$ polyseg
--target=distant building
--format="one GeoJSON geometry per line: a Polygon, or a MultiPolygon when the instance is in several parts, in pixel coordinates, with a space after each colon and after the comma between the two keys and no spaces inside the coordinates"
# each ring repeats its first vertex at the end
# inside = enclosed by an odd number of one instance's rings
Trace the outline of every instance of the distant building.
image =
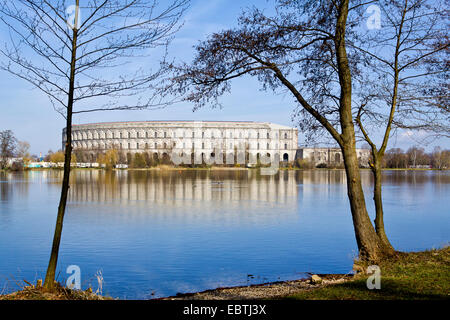
{"type": "MultiPolygon", "coordinates": [[[[302,148],[299,148],[297,152],[296,158],[309,161],[315,165],[315,166],[324,165],[328,166],[332,165],[334,166],[343,165],[343,157],[342,152],[340,148],[315,148],[306,147],[302,148]]],[[[368,163],[371,155],[371,151],[367,149],[356,149],[357,155],[359,160],[360,166],[364,167],[368,167],[368,163]]]]}
{"type": "MultiPolygon", "coordinates": [[[[95,161],[98,154],[103,153],[107,150],[113,148],[123,153],[146,153],[155,158],[163,159],[169,157],[174,153],[184,156],[189,159],[195,157],[205,161],[218,157],[218,152],[225,158],[239,152],[245,154],[245,163],[254,163],[262,156],[272,159],[279,159],[285,162],[291,162],[295,160],[298,146],[298,130],[290,127],[271,123],[254,122],[208,121],[142,121],[140,122],[118,122],[75,125],[72,128],[72,145],[75,150],[82,151],[87,157],[86,161],[95,161]]],[[[63,129],[62,142],[64,150],[66,139],[65,129],[63,129]]]]}

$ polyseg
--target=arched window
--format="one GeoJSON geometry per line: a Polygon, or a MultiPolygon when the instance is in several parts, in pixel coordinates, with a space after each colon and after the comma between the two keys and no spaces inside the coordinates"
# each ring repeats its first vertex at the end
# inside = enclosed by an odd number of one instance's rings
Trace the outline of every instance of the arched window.
{"type": "Polygon", "coordinates": [[[335,156],[335,161],[336,163],[340,163],[341,162],[340,158],[340,154],[338,153],[336,153],[335,156]]]}

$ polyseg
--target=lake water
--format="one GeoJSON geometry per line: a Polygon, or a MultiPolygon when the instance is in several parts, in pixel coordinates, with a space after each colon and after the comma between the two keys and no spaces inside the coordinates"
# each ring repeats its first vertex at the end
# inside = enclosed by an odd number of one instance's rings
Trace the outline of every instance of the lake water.
{"type": "MultiPolygon", "coordinates": [[[[341,170],[283,171],[274,176],[262,176],[256,171],[121,171],[109,172],[90,170],[78,170],[72,173],[72,184],[64,227],[57,273],[59,281],[63,282],[70,276],[66,272],[68,265],[77,265],[81,268],[82,288],[98,288],[97,273],[103,276],[102,293],[121,299],[146,299],[225,286],[241,285],[301,278],[307,273],[350,273],[357,250],[346,191],[345,172],[341,170]]],[[[15,290],[21,280],[35,281],[44,277],[50,251],[62,178],[61,171],[33,171],[22,173],[0,173],[0,294],[15,290]]],[[[385,171],[384,176],[384,198],[386,231],[391,241],[397,250],[413,251],[442,246],[448,243],[450,238],[449,210],[450,172],[426,171],[385,171]]],[[[373,212],[370,171],[361,171],[369,210],[373,212]]]]}

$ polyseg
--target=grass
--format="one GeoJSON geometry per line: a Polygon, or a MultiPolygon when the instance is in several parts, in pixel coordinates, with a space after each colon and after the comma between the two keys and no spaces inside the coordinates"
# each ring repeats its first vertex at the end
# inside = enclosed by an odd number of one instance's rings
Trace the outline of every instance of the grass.
{"type": "MultiPolygon", "coordinates": [[[[379,264],[381,271],[381,289],[368,290],[367,285],[367,280],[370,275],[362,273],[357,274],[354,279],[344,283],[326,286],[316,289],[309,290],[285,297],[286,299],[305,300],[413,300],[446,299],[450,299],[450,246],[443,249],[409,253],[399,253],[397,257],[379,264]]],[[[367,265],[360,264],[366,270],[367,265]]]]}
{"type": "Polygon", "coordinates": [[[101,296],[93,292],[92,289],[82,290],[75,290],[69,289],[65,287],[58,283],[56,283],[55,289],[51,292],[46,291],[41,285],[34,285],[26,281],[24,282],[28,285],[21,288],[21,290],[5,295],[0,295],[0,301],[3,300],[111,300],[111,298],[101,296]]]}

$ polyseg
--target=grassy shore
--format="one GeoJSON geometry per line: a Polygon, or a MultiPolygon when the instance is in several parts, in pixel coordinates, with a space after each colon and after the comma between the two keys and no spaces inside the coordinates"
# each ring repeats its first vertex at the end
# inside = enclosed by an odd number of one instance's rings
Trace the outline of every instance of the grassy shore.
{"type": "MultiPolygon", "coordinates": [[[[363,272],[359,273],[351,280],[343,283],[326,286],[313,290],[306,290],[284,297],[285,299],[316,300],[326,300],[330,299],[337,300],[361,300],[412,299],[416,300],[427,299],[450,299],[450,246],[442,249],[410,253],[399,253],[398,257],[392,259],[379,264],[381,271],[381,289],[368,290],[367,285],[367,280],[369,276],[363,272]]],[[[361,265],[361,270],[367,270],[367,265],[361,265]]]]}
{"type": "Polygon", "coordinates": [[[4,295],[0,295],[0,300],[37,300],[41,301],[46,300],[69,300],[73,301],[78,300],[112,300],[112,298],[102,296],[93,292],[90,288],[84,291],[80,290],[72,290],[65,287],[58,283],[56,283],[55,290],[51,292],[46,291],[40,284],[32,284],[25,281],[25,286],[21,290],[8,294],[4,295]]]}

